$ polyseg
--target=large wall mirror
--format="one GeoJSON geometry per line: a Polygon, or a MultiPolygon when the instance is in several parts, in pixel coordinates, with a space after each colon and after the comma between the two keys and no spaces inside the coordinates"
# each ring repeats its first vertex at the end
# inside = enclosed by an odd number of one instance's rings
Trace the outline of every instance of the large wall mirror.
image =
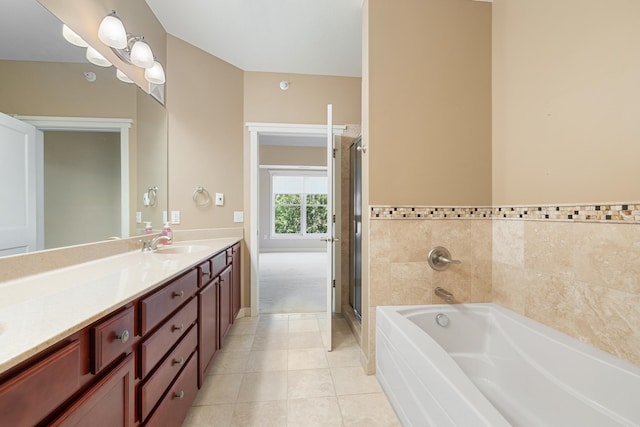
{"type": "MultiPolygon", "coordinates": [[[[104,68],[89,63],[85,57],[85,49],[70,45],[62,36],[62,23],[35,0],[6,0],[0,22],[0,112],[17,119],[35,123],[43,138],[42,170],[38,172],[43,185],[39,196],[42,250],[140,234],[144,229],[144,222],[150,221],[155,231],[162,228],[163,215],[167,210],[167,114],[163,105],[135,85],[117,80],[115,67],[104,68]],[[70,119],[63,127],[37,125],[39,118],[70,119]],[[98,119],[94,125],[74,127],[74,123],[87,118],[98,119]],[[129,124],[126,130],[100,123],[121,122],[118,118],[129,124]],[[127,145],[123,147],[123,131],[127,145]]],[[[12,182],[0,182],[0,196],[10,186],[12,182]]],[[[23,251],[4,251],[0,250],[0,255],[9,255],[23,251]]],[[[11,209],[9,202],[0,208],[11,209]]]]}

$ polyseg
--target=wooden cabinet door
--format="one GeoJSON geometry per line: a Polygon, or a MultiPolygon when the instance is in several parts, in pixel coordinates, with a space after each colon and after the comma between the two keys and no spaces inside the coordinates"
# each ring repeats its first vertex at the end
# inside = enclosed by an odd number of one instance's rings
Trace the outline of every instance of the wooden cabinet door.
{"type": "Polygon", "coordinates": [[[231,270],[232,272],[231,264],[224,269],[219,278],[220,279],[219,308],[219,317],[220,349],[223,345],[224,339],[231,325],[232,307],[231,309],[232,301],[232,277],[231,270]]]}
{"type": "Polygon", "coordinates": [[[217,278],[201,290],[198,296],[199,312],[199,322],[198,326],[199,340],[199,351],[198,388],[202,387],[207,370],[214,355],[219,348],[218,329],[218,302],[219,278],[217,278]]]}
{"type": "Polygon", "coordinates": [[[134,359],[133,354],[129,354],[123,361],[108,373],[85,393],[58,418],[50,425],[55,426],[82,426],[103,427],[126,427],[134,425],[134,359]]]}
{"type": "Polygon", "coordinates": [[[232,322],[235,320],[241,307],[241,266],[240,249],[240,245],[241,244],[237,243],[230,249],[231,253],[232,271],[232,322]]]}
{"type": "Polygon", "coordinates": [[[0,385],[0,426],[22,426],[35,425],[48,415],[80,388],[81,343],[76,340],[66,345],[59,350],[49,355],[45,359],[23,371],[15,377],[0,385]]]}

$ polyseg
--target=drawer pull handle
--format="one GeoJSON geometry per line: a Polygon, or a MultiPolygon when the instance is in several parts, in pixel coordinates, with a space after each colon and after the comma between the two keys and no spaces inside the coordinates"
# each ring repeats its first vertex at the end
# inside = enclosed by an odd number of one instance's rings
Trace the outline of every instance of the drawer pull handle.
{"type": "Polygon", "coordinates": [[[175,291],[172,293],[172,297],[178,297],[183,298],[184,296],[184,291],[175,291]]]}
{"type": "Polygon", "coordinates": [[[178,365],[182,366],[184,362],[184,358],[180,357],[182,358],[177,359],[173,359],[172,364],[173,365],[178,365]]]}
{"type": "Polygon", "coordinates": [[[180,390],[182,391],[176,392],[174,392],[174,398],[181,400],[184,398],[184,391],[180,390]]]}
{"type": "Polygon", "coordinates": [[[173,325],[172,328],[172,332],[177,331],[181,331],[183,328],[183,324],[179,324],[181,325],[173,325]]]}
{"type": "Polygon", "coordinates": [[[116,333],[116,339],[120,341],[122,342],[120,343],[124,343],[129,340],[130,334],[128,330],[124,330],[121,334],[116,333]]]}

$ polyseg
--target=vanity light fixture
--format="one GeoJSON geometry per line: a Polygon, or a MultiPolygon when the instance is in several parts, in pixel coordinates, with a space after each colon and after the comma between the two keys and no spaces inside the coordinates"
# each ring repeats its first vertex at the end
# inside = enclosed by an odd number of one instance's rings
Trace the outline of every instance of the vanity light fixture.
{"type": "Polygon", "coordinates": [[[151,49],[149,45],[144,41],[144,37],[140,36],[141,37],[132,37],[130,40],[131,47],[129,51],[129,62],[139,67],[147,69],[154,66],[154,57],[151,49]]]}
{"type": "Polygon", "coordinates": [[[112,64],[107,59],[91,46],[87,46],[86,56],[87,60],[92,63],[99,66],[104,67],[110,67],[112,64]]]}
{"type": "Polygon", "coordinates": [[[120,70],[118,69],[116,69],[116,75],[119,80],[126,83],[134,83],[134,81],[129,78],[129,77],[120,70]]]}
{"type": "Polygon", "coordinates": [[[126,31],[122,22],[116,14],[114,10],[112,13],[103,19],[99,27],[98,36],[101,41],[112,48],[123,49],[127,46],[128,39],[126,31]]]}
{"type": "Polygon", "coordinates": [[[164,84],[166,80],[164,71],[162,65],[158,61],[154,61],[154,65],[150,68],[146,68],[144,74],[147,81],[154,84],[164,84]]]}
{"type": "Polygon", "coordinates": [[[89,46],[79,35],[72,30],[65,24],[63,24],[62,34],[65,39],[70,43],[76,46],[85,48],[89,46]]]}
{"type": "MultiPolygon", "coordinates": [[[[150,84],[161,85],[166,82],[165,73],[163,67],[156,59],[149,45],[143,36],[128,34],[122,22],[114,10],[109,15],[105,16],[101,22],[98,31],[98,37],[105,45],[109,46],[116,56],[124,62],[145,69],[144,76],[150,84]]],[[[66,40],[77,46],[87,47],[87,59],[92,63],[99,66],[108,67],[112,65],[107,59],[83,40],[74,32],[63,24],[63,34],[66,40]]],[[[119,80],[129,83],[134,82],[121,71],[117,70],[116,75],[119,80]]]]}

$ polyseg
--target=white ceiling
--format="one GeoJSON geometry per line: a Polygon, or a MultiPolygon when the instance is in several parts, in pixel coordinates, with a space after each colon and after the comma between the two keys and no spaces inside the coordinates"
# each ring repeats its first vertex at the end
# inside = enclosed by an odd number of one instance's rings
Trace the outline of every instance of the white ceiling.
{"type": "Polygon", "coordinates": [[[257,71],[361,77],[361,22],[362,0],[145,0],[167,32],[246,71],[257,71]]]}
{"type": "Polygon", "coordinates": [[[0,59],[15,60],[49,61],[54,62],[86,62],[84,49],[71,45],[62,38],[62,24],[57,18],[35,0],[2,0],[2,11],[0,15],[0,59]]]}

